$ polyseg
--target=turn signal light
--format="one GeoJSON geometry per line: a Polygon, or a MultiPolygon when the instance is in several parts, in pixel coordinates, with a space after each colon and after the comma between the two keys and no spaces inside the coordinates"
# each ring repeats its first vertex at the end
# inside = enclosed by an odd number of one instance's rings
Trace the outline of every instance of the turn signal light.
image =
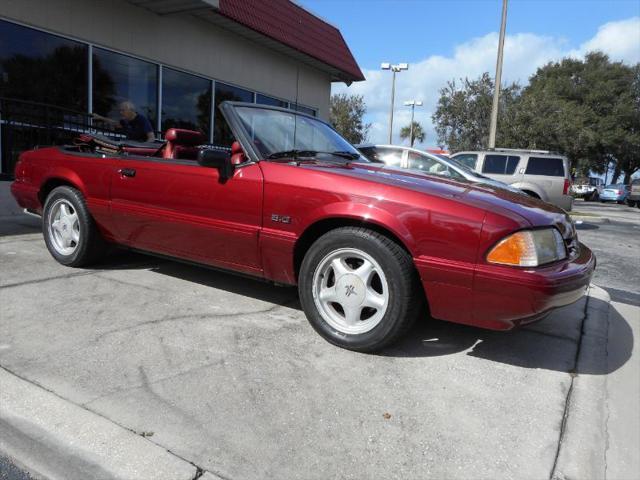
{"type": "Polygon", "coordinates": [[[558,230],[554,228],[545,228],[547,229],[534,230],[517,232],[505,238],[489,251],[486,258],[489,263],[514,266],[527,267],[533,267],[549,263],[566,258],[567,254],[563,239],[558,230]]]}

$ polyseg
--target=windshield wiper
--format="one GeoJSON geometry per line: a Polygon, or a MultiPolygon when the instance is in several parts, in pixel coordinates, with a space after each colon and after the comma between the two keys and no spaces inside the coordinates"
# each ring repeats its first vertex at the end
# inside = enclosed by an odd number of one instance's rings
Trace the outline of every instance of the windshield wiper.
{"type": "Polygon", "coordinates": [[[276,159],[288,157],[294,158],[303,157],[310,157],[315,156],[318,152],[310,150],[297,150],[293,149],[295,150],[290,150],[275,152],[267,156],[267,159],[276,159]]]}
{"type": "MultiPolygon", "coordinates": [[[[334,151],[329,153],[330,154],[353,160],[359,159],[360,158],[360,154],[354,152],[342,151],[334,151]]],[[[328,153],[330,152],[319,152],[322,153],[328,153]]]]}
{"type": "Polygon", "coordinates": [[[340,151],[328,152],[324,151],[304,150],[289,150],[287,151],[275,152],[269,155],[266,159],[276,159],[280,158],[289,157],[296,159],[302,157],[314,157],[319,154],[323,154],[332,155],[352,160],[358,159],[360,155],[354,152],[340,151]]]}

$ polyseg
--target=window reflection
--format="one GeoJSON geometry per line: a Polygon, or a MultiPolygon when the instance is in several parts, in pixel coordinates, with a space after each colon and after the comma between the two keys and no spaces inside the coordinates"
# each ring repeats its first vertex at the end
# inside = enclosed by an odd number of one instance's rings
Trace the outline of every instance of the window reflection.
{"type": "Polygon", "coordinates": [[[211,100],[211,81],[206,79],[167,68],[163,68],[162,81],[162,132],[174,127],[200,131],[208,137],[209,133],[211,100]]]}
{"type": "Polygon", "coordinates": [[[136,107],[137,112],[147,117],[155,128],[157,116],[157,94],[158,68],[155,64],[95,47],[93,51],[93,111],[98,114],[116,120],[120,119],[118,108],[119,104],[124,101],[132,101],[136,107]]]}
{"type": "Polygon", "coordinates": [[[51,104],[61,107],[84,112],[87,107],[87,46],[74,41],[0,20],[0,96],[51,104]]]}
{"type": "Polygon", "coordinates": [[[231,101],[254,102],[254,96],[253,92],[219,82],[216,82],[215,90],[214,145],[230,147],[234,140],[232,133],[219,108],[220,103],[224,101],[231,101]]]}
{"type": "Polygon", "coordinates": [[[256,103],[259,104],[268,105],[285,108],[289,108],[289,103],[285,101],[276,98],[261,94],[256,94],[256,103]]]}
{"type": "Polygon", "coordinates": [[[316,116],[316,112],[314,109],[298,104],[291,103],[291,108],[295,110],[309,115],[316,116]]]}
{"type": "MultiPolygon", "coordinates": [[[[91,88],[93,112],[116,121],[120,121],[119,106],[122,101],[132,101],[138,112],[148,118],[155,130],[159,114],[162,130],[174,127],[199,130],[208,135],[211,124],[211,102],[215,101],[214,144],[230,146],[234,139],[218,107],[225,100],[252,102],[292,109],[315,116],[318,111],[308,107],[222,83],[217,81],[214,101],[211,89],[211,80],[163,66],[162,93],[162,112],[158,111],[158,86],[160,65],[98,47],[93,46],[91,81],[89,83],[89,45],[0,19],[0,96],[15,100],[21,109],[19,114],[13,111],[2,119],[22,122],[24,129],[22,151],[36,144],[54,143],[80,125],[89,126],[87,115],[89,90],[91,88]],[[49,127],[58,129],[54,139],[52,131],[39,128],[45,122],[49,127]],[[32,102],[40,102],[48,105],[35,107],[32,102]],[[47,134],[47,138],[41,138],[42,131],[47,134]]],[[[6,151],[12,148],[8,133],[3,131],[1,145],[3,159],[7,158],[6,151]]],[[[111,128],[107,122],[97,123],[94,116],[91,125],[111,128]]],[[[6,159],[1,168],[6,171],[6,159]]]]}

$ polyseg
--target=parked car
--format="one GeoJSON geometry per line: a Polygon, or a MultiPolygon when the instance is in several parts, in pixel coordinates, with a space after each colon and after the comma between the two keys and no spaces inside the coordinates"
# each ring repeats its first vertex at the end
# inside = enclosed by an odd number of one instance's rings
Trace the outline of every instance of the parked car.
{"type": "Polygon", "coordinates": [[[600,202],[616,202],[623,205],[626,201],[630,191],[630,187],[628,185],[620,184],[611,184],[604,187],[599,197],[600,202]]]}
{"type": "Polygon", "coordinates": [[[632,207],[636,206],[640,209],[640,178],[637,178],[631,181],[629,194],[627,198],[627,204],[632,207]]]}
{"type": "Polygon", "coordinates": [[[596,266],[593,253],[579,242],[574,225],[566,212],[531,197],[461,179],[425,175],[370,162],[326,123],[306,114],[276,107],[240,102],[222,102],[220,108],[236,140],[228,151],[197,147],[204,139],[199,133],[173,129],[163,148],[121,145],[106,151],[88,138],[72,146],[42,148],[21,154],[11,190],[19,205],[41,216],[45,243],[52,256],[63,265],[78,267],[92,264],[104,251],[105,242],[258,277],[279,284],[297,285],[303,310],[313,328],[330,343],[358,351],[377,351],[401,337],[427,307],[434,318],[504,331],[539,319],[555,308],[574,302],[583,296],[596,266]]]}
{"type": "Polygon", "coordinates": [[[477,173],[468,167],[445,155],[426,152],[411,147],[391,145],[360,144],[355,147],[372,162],[383,163],[392,167],[410,169],[430,175],[442,176],[457,179],[463,179],[478,183],[484,183],[495,187],[508,189],[518,193],[523,192],[506,184],[477,173]]]}
{"type": "Polygon", "coordinates": [[[571,190],[577,198],[583,198],[587,201],[593,201],[598,200],[604,186],[604,179],[597,177],[580,177],[574,181],[571,190]]]}
{"type": "Polygon", "coordinates": [[[537,150],[504,149],[500,148],[486,151],[470,151],[458,152],[450,157],[474,170],[492,178],[511,185],[534,197],[553,204],[567,211],[572,210],[573,198],[570,193],[571,180],[568,159],[564,156],[547,151],[537,150]]]}

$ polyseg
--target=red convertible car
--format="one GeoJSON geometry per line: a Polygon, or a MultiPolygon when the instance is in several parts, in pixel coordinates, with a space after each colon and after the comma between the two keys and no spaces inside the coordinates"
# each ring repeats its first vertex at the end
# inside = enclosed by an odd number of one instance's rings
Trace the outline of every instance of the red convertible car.
{"type": "Polygon", "coordinates": [[[589,249],[578,242],[575,226],[565,212],[546,203],[498,187],[408,171],[369,162],[327,124],[309,115],[274,107],[226,101],[220,107],[236,139],[230,152],[200,146],[205,139],[196,132],[170,129],[163,144],[126,145],[88,137],[72,146],[35,149],[21,154],[12,191],[20,206],[42,216],[44,238],[51,255],[62,265],[85,266],[99,258],[107,242],[143,251],[260,277],[279,284],[298,285],[301,304],[313,328],[331,343],[357,351],[377,351],[401,337],[420,313],[445,320],[503,331],[542,318],[552,309],[575,302],[585,293],[595,267],[595,258],[589,249]]]}

